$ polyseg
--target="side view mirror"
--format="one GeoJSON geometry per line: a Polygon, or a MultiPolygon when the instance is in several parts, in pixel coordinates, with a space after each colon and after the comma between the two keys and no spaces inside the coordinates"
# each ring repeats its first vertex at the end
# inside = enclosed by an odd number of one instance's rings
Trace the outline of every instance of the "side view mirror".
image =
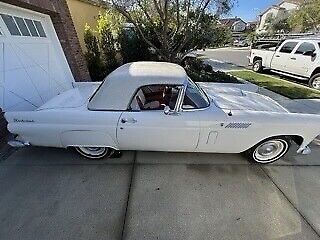
{"type": "Polygon", "coordinates": [[[167,115],[169,115],[171,112],[171,110],[169,106],[165,106],[164,110],[164,114],[167,115]]]}
{"type": "Polygon", "coordinates": [[[315,56],[317,55],[315,51],[307,51],[302,54],[305,56],[317,57],[315,56]]]}

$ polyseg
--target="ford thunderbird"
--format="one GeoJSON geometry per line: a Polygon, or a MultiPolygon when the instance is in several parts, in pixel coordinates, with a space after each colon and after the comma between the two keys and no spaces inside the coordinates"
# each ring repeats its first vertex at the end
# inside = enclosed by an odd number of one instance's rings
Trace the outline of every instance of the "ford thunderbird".
{"type": "Polygon", "coordinates": [[[90,159],[99,159],[110,156],[116,151],[127,150],[223,153],[244,153],[253,161],[264,164],[273,162],[284,156],[288,151],[292,142],[298,144],[297,154],[306,154],[311,151],[308,146],[320,133],[320,116],[312,115],[291,113],[276,102],[268,97],[234,87],[222,87],[217,84],[207,83],[196,84],[187,75],[184,69],[177,65],[169,63],[147,62],[138,62],[123,65],[106,77],[102,84],[90,83],[84,83],[53,98],[40,107],[33,111],[15,112],[7,112],[5,116],[8,122],[8,129],[16,138],[9,143],[14,146],[41,146],[63,148],[73,147],[81,154],[90,159]]]}

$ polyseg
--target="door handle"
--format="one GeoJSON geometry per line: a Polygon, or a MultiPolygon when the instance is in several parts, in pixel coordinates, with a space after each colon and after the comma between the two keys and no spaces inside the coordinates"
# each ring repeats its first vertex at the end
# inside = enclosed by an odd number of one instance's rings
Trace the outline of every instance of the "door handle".
{"type": "Polygon", "coordinates": [[[274,56],[278,58],[281,56],[279,55],[274,56]]]}
{"type": "Polygon", "coordinates": [[[296,60],[296,58],[295,57],[291,57],[292,60],[296,60]]]}
{"type": "Polygon", "coordinates": [[[132,118],[126,119],[128,118],[122,118],[121,121],[121,123],[124,123],[122,124],[127,123],[136,123],[137,121],[137,120],[132,118]]]}

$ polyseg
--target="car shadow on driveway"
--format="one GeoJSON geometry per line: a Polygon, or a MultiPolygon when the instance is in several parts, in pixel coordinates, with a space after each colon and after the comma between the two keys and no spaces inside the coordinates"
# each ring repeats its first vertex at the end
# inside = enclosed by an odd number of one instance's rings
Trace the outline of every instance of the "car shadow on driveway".
{"type": "Polygon", "coordinates": [[[311,156],[296,156],[293,151],[284,159],[268,167],[249,163],[242,155],[236,154],[170,153],[162,152],[124,152],[120,158],[98,161],[89,161],[70,150],[43,148],[27,148],[17,151],[10,157],[0,163],[0,239],[143,239],[319,239],[319,210],[318,198],[320,177],[317,162],[320,147],[315,145],[311,156]]]}

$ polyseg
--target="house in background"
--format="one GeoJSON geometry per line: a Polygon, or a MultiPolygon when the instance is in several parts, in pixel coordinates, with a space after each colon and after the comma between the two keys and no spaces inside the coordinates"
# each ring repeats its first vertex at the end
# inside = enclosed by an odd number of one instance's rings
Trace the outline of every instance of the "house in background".
{"type": "Polygon", "coordinates": [[[247,29],[246,28],[247,23],[240,18],[236,17],[234,18],[230,18],[222,19],[221,18],[220,23],[228,27],[233,32],[243,32],[247,29]]]}
{"type": "Polygon", "coordinates": [[[87,23],[90,27],[95,28],[97,24],[97,20],[99,16],[99,14],[104,12],[105,10],[109,8],[106,2],[102,0],[67,0],[67,2],[70,12],[80,44],[83,51],[85,53],[86,49],[84,41],[84,34],[85,26],[87,23]]]}
{"type": "Polygon", "coordinates": [[[246,29],[250,31],[255,31],[257,27],[258,23],[257,21],[249,21],[251,22],[247,22],[246,29]]]}
{"type": "Polygon", "coordinates": [[[267,32],[268,21],[273,18],[281,19],[286,17],[291,13],[299,8],[299,5],[304,1],[302,0],[283,0],[285,1],[281,1],[278,5],[274,5],[270,7],[263,12],[259,15],[259,19],[258,26],[256,31],[258,34],[262,34],[267,32]]]}
{"type": "MultiPolygon", "coordinates": [[[[40,106],[53,97],[61,93],[74,87],[76,81],[90,81],[90,78],[87,66],[66,0],[1,0],[0,7],[0,109],[7,111],[20,111],[33,110],[40,106]]],[[[6,134],[6,123],[3,117],[3,113],[0,111],[0,142],[3,142],[6,134]]],[[[78,15],[83,17],[85,13],[79,12],[78,15]]]]}

